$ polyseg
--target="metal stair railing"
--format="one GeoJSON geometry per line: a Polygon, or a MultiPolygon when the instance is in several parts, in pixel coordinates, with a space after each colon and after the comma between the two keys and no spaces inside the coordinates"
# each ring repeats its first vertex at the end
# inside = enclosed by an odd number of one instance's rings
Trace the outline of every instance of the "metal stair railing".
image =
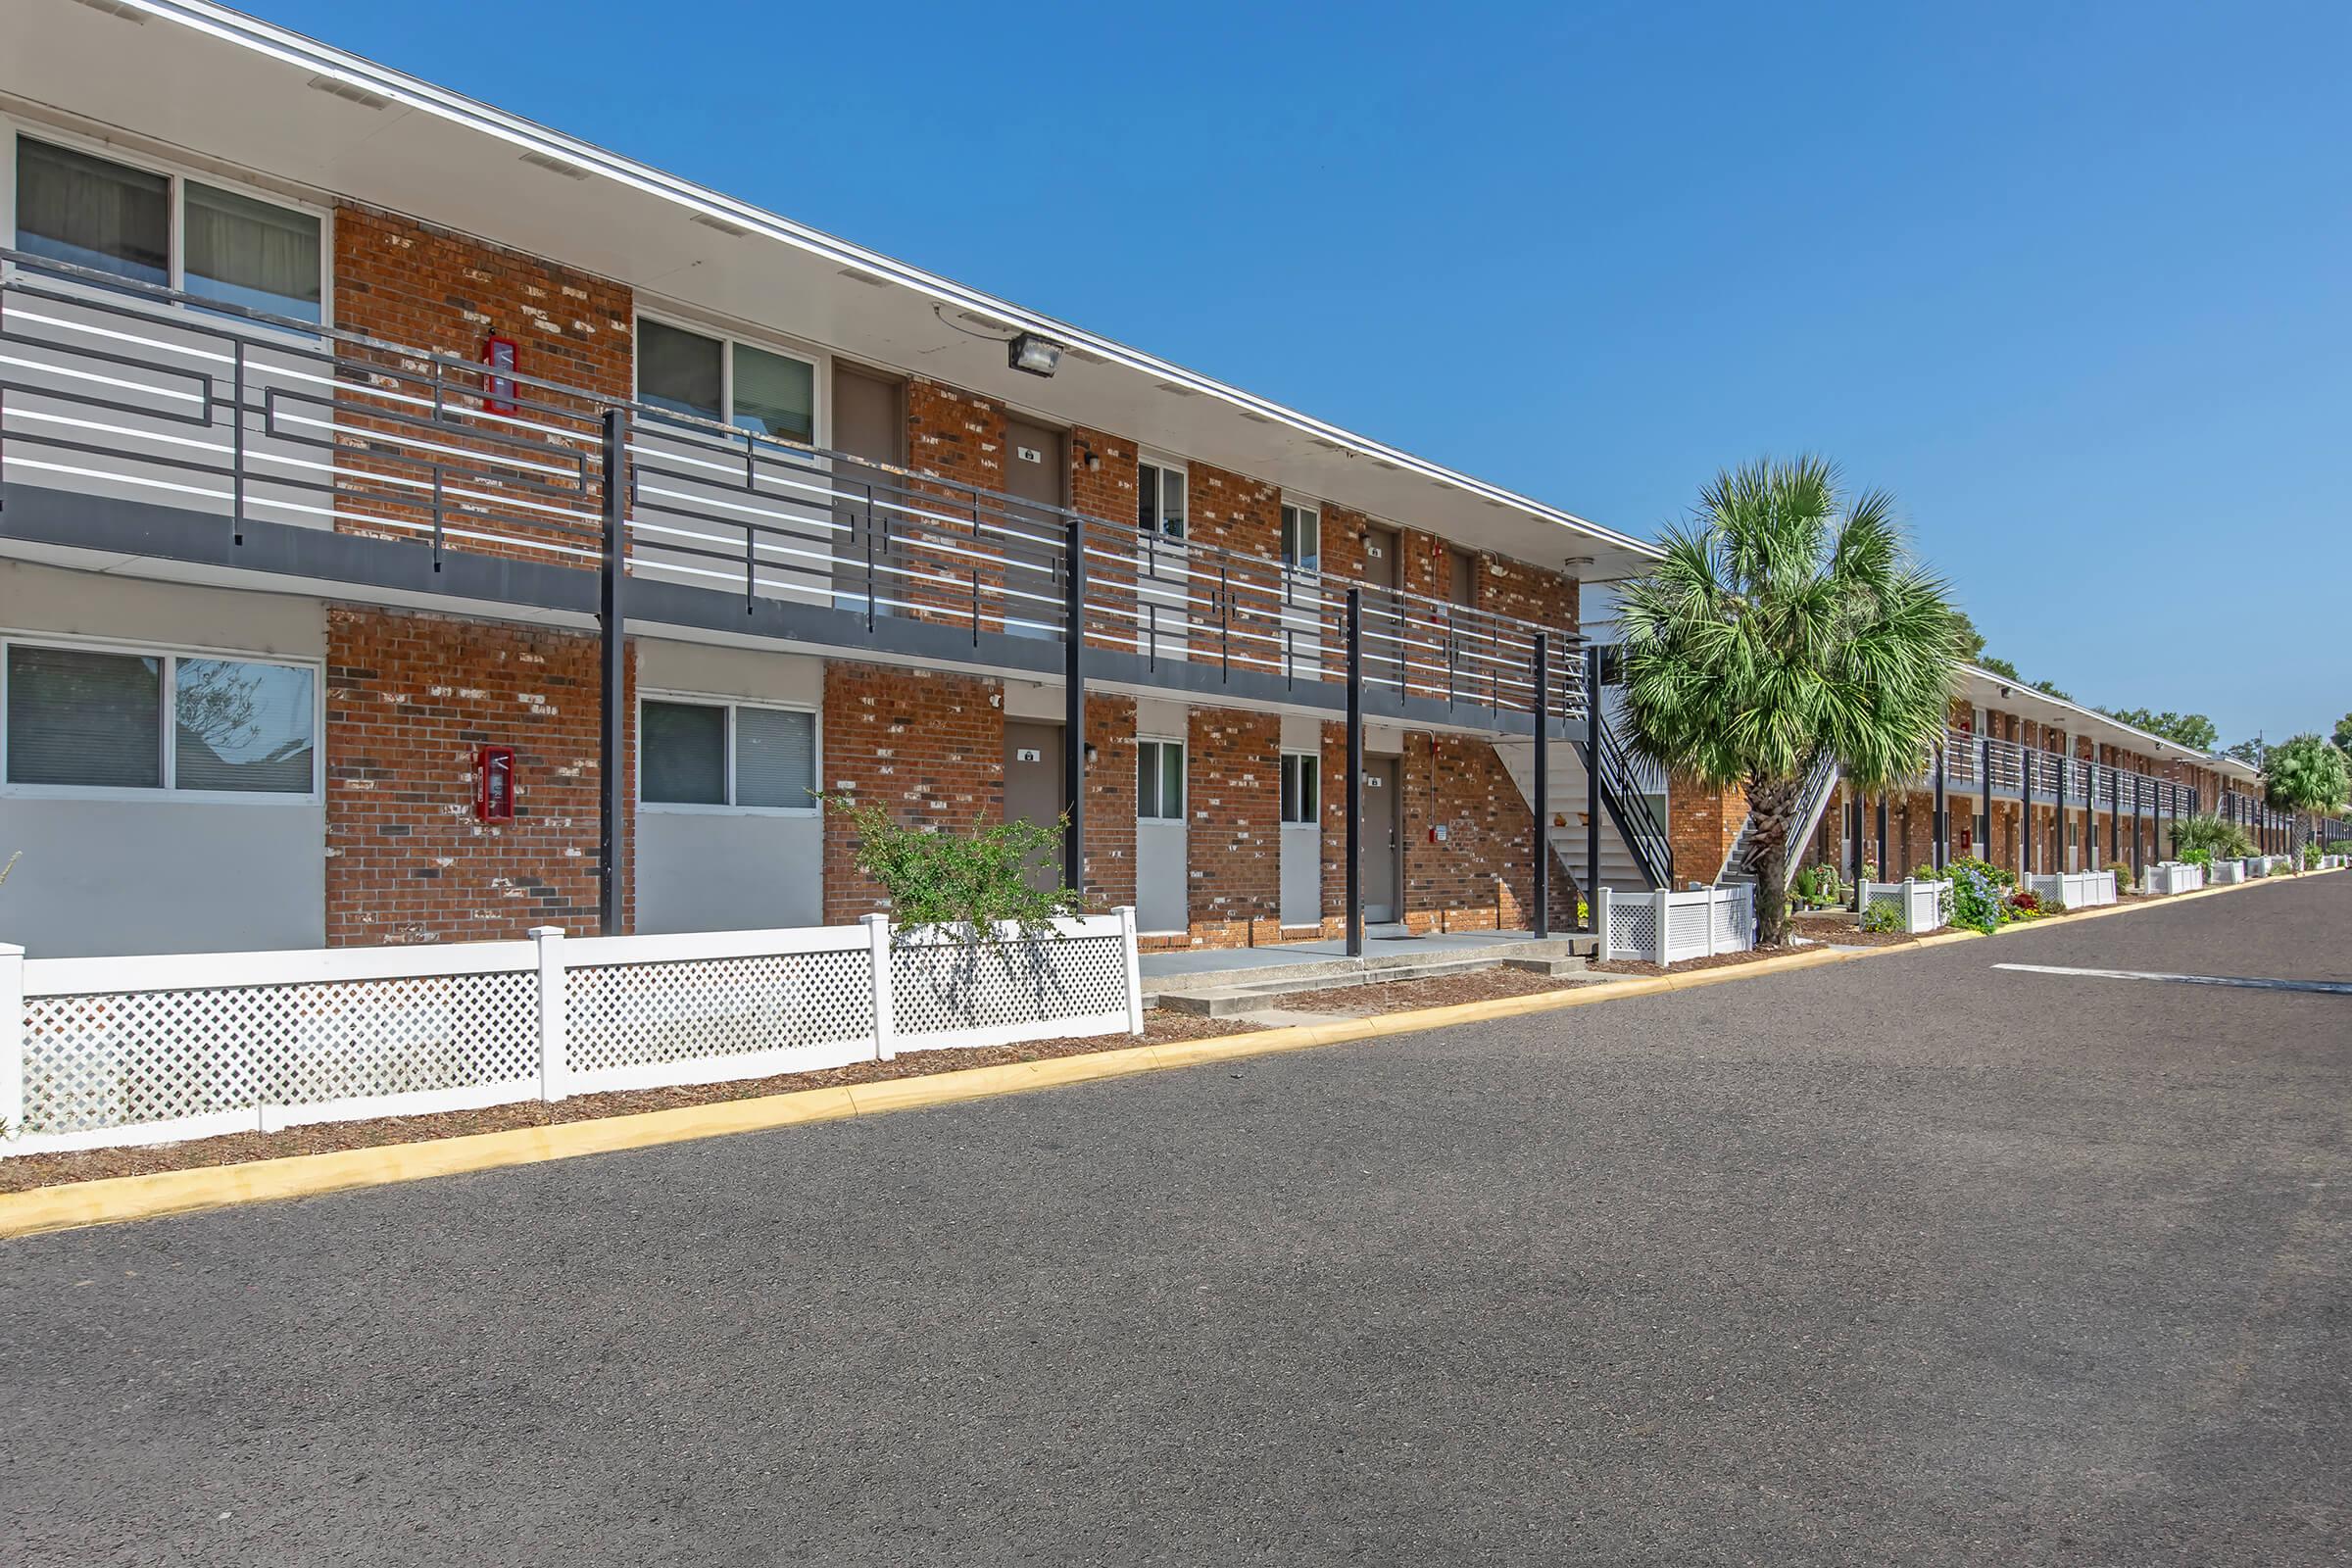
{"type": "MultiPolygon", "coordinates": [[[[1639,774],[1634,759],[1608,720],[1604,710],[1598,727],[1600,742],[1597,775],[1602,804],[1621,840],[1652,889],[1673,887],[1673,858],[1670,840],[1638,791],[1639,774]]],[[[1594,766],[1585,736],[1576,737],[1574,743],[1588,769],[1594,766]]],[[[1589,868],[1596,883],[1598,867],[1589,868]]]]}

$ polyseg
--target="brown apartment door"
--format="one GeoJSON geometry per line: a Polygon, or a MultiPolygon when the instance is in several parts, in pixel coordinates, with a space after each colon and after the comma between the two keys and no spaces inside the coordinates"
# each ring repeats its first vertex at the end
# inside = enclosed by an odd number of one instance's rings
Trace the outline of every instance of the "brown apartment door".
{"type": "MultiPolygon", "coordinates": [[[[1369,593],[1364,622],[1364,675],[1367,680],[1395,682],[1400,673],[1398,659],[1404,627],[1395,598],[1378,593],[1369,593]]],[[[1364,580],[1369,588],[1395,590],[1402,584],[1402,540],[1399,531],[1375,525],[1367,529],[1364,553],[1364,580]]]]}
{"type": "Polygon", "coordinates": [[[1063,552],[1057,543],[1064,525],[1054,512],[1065,505],[1068,473],[1064,433],[1015,416],[1006,423],[1005,489],[1010,495],[1037,505],[1037,512],[1017,512],[1013,526],[1023,534],[1039,536],[1040,543],[1004,540],[1006,605],[1004,629],[1011,635],[1052,638],[1059,636],[1063,588],[1060,563],[1063,552]]]}
{"type": "Polygon", "coordinates": [[[1060,818],[1062,811],[1062,727],[1050,723],[1008,720],[1004,723],[1004,819],[1029,821],[1053,836],[1054,849],[1040,853],[1029,864],[1029,879],[1041,891],[1050,891],[1062,885],[1060,818]]]}
{"type": "Polygon", "coordinates": [[[874,614],[900,613],[908,593],[893,568],[904,565],[904,555],[891,542],[906,520],[893,508],[899,479],[868,465],[904,466],[906,454],[906,419],[903,382],[880,372],[837,362],[833,379],[833,437],[835,450],[869,462],[837,464],[835,483],[842,496],[835,507],[834,568],[835,608],[865,612],[870,588],[874,614]]]}

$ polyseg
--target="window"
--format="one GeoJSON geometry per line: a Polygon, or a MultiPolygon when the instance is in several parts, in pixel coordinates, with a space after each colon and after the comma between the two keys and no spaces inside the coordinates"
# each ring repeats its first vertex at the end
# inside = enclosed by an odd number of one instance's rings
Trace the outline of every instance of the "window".
{"type": "Polygon", "coordinates": [[[1281,554],[1284,564],[1304,572],[1318,572],[1320,565],[1320,513],[1311,508],[1286,504],[1281,507],[1281,554]]]}
{"type": "Polygon", "coordinates": [[[1186,496],[1187,476],[1184,469],[1154,461],[1145,461],[1138,465],[1138,526],[1144,533],[1180,540],[1186,536],[1186,496]]]}
{"type": "Polygon", "coordinates": [[[1312,754],[1286,754],[1280,758],[1281,820],[1283,824],[1311,826],[1319,824],[1319,758],[1312,754]]]}
{"type": "Polygon", "coordinates": [[[13,643],[6,650],[7,780],[10,785],[310,796],[316,794],[316,671],[306,666],[209,657],[182,657],[13,643]]]}
{"type": "Polygon", "coordinates": [[[639,400],[655,407],[726,423],[766,436],[807,444],[815,442],[815,367],[808,361],[642,318],[638,321],[636,355],[639,400]]]}
{"type": "Polygon", "coordinates": [[[1168,740],[1144,740],[1139,742],[1139,779],[1138,819],[1182,821],[1185,814],[1185,744],[1168,740]]]}
{"type": "Polygon", "coordinates": [[[323,319],[322,220],[316,215],[190,179],[144,170],[21,135],[17,140],[17,247],[29,253],[141,282],[179,288],[203,298],[312,323],[323,319]],[[175,259],[173,215],[179,217],[175,259]]]}
{"type": "Polygon", "coordinates": [[[803,811],[816,810],[816,715],[804,710],[648,698],[641,705],[641,801],[648,804],[803,811]]]}

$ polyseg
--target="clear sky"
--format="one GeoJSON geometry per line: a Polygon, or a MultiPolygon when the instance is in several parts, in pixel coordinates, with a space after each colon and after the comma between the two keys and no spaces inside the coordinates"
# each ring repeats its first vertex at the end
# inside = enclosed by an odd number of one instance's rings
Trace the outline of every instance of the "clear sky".
{"type": "Polygon", "coordinates": [[[1951,578],[1995,652],[2088,703],[2207,710],[2229,740],[2329,726],[2352,695],[2352,5],[1574,5],[793,6],[726,0],[655,8],[594,0],[246,1],[264,16],[1626,530],[1647,535],[1681,514],[1712,469],[1757,455],[1819,451],[1900,499],[1923,555],[1951,578]]]}

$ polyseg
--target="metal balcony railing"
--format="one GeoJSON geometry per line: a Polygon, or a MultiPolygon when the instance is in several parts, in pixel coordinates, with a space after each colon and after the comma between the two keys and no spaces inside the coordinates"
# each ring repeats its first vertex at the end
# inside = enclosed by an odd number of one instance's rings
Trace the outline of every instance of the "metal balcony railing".
{"type": "Polygon", "coordinates": [[[217,523],[239,546],[262,523],[412,542],[437,572],[457,554],[590,569],[605,555],[607,469],[618,474],[627,575],[738,597],[748,614],[773,603],[848,613],[865,637],[882,642],[893,623],[957,629],[977,652],[986,637],[1065,641],[1072,564],[1084,565],[1079,630],[1087,646],[1136,655],[1147,670],[1259,677],[1294,688],[1344,684],[1348,593],[1360,591],[1363,679],[1401,698],[1520,713],[1534,711],[1537,639],[1547,640],[1546,713],[1567,724],[1585,713],[1581,641],[1555,628],[1308,569],[716,422],[605,392],[205,302],[7,250],[0,254],[0,481],[173,509],[217,523]],[[604,452],[607,416],[625,415],[620,452],[604,452]]]}

